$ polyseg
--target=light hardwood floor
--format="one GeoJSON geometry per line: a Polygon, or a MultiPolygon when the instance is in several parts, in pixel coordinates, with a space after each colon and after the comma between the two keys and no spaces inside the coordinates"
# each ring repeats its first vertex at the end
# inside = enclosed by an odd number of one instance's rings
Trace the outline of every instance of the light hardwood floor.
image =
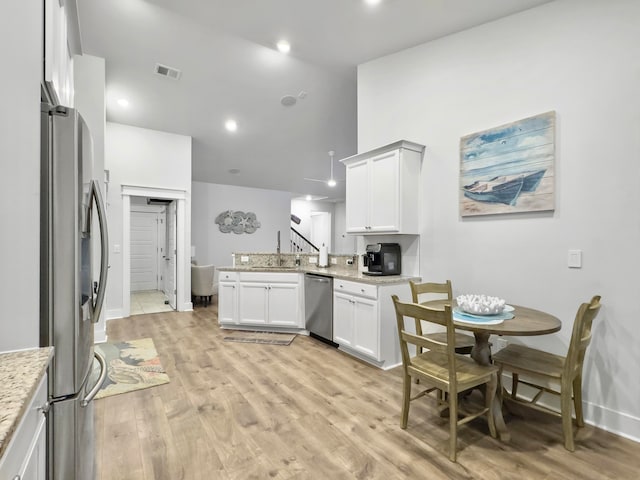
{"type": "Polygon", "coordinates": [[[437,415],[434,399],[426,398],[412,402],[407,430],[400,429],[401,381],[398,368],[385,373],[306,336],[297,336],[290,346],[261,345],[225,342],[217,323],[215,305],[188,313],[157,313],[109,321],[107,327],[110,341],[152,337],[171,383],[95,401],[97,434],[97,480],[202,479],[504,479],[637,479],[640,471],[640,444],[589,426],[577,431],[575,454],[563,449],[561,420],[533,411],[519,409],[505,417],[513,439],[507,445],[489,437],[487,423],[481,418],[459,428],[458,463],[447,460],[448,420],[437,415]]]}

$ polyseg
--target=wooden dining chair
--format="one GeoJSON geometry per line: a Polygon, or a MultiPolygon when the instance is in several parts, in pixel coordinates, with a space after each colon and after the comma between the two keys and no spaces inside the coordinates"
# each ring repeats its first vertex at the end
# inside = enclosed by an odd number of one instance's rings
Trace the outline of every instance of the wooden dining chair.
{"type": "MultiPolygon", "coordinates": [[[[409,281],[412,295],[413,303],[420,303],[420,297],[427,294],[434,295],[438,295],[449,300],[453,300],[451,281],[449,279],[444,283],[436,283],[432,282],[418,283],[409,281]]],[[[476,340],[472,336],[456,332],[455,335],[455,349],[456,353],[465,354],[470,354],[476,340]]],[[[422,324],[418,319],[415,320],[416,335],[424,336],[438,342],[446,342],[446,332],[437,332],[423,335],[422,324]]],[[[422,349],[418,351],[421,353],[422,349]]]]}
{"type": "Polygon", "coordinates": [[[582,403],[582,372],[585,353],[591,339],[592,322],[599,312],[601,296],[596,295],[587,303],[581,304],[576,315],[567,356],[558,355],[517,344],[510,344],[493,356],[494,364],[500,368],[500,379],[503,371],[511,371],[512,379],[511,393],[507,398],[512,401],[562,417],[564,445],[568,451],[575,451],[572,423],[572,403],[575,410],[577,427],[584,426],[582,403]],[[560,413],[537,403],[544,392],[554,394],[560,397],[560,413]],[[527,385],[538,390],[534,397],[530,400],[517,395],[519,384],[527,385]],[[530,376],[536,380],[521,380],[520,374],[530,376]],[[559,391],[551,387],[559,387],[559,391]],[[549,381],[553,384],[550,388],[549,381]]]}
{"type": "Polygon", "coordinates": [[[403,368],[403,401],[401,415],[401,428],[406,430],[410,402],[435,390],[439,390],[448,393],[445,398],[437,397],[438,405],[445,403],[449,409],[450,438],[449,443],[449,459],[455,462],[457,451],[457,431],[458,427],[481,415],[487,415],[490,433],[495,439],[496,430],[491,408],[494,401],[497,385],[497,367],[492,365],[486,366],[479,365],[465,355],[456,354],[454,347],[455,332],[451,307],[446,305],[444,310],[436,310],[418,304],[400,302],[397,296],[393,294],[392,299],[395,307],[403,368]],[[480,385],[486,385],[485,397],[486,401],[484,408],[472,413],[468,413],[459,419],[460,412],[458,408],[458,393],[480,385]],[[406,326],[415,319],[439,325],[446,329],[446,340],[442,342],[414,334],[406,326]],[[426,388],[415,396],[411,396],[413,378],[419,379],[426,388]],[[419,347],[423,347],[429,350],[410,357],[409,344],[419,347]]]}

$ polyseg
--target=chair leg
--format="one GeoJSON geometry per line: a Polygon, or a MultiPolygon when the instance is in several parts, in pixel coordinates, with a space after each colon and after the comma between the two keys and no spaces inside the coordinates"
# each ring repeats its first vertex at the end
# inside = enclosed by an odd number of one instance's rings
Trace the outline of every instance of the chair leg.
{"type": "Polygon", "coordinates": [[[458,415],[458,401],[457,394],[454,395],[450,393],[448,396],[449,398],[449,409],[450,429],[449,452],[449,458],[452,462],[456,462],[457,450],[457,437],[458,415]]]}
{"type": "Polygon", "coordinates": [[[572,413],[572,402],[571,385],[564,385],[564,380],[561,389],[561,411],[564,442],[565,448],[569,451],[573,452],[575,449],[573,436],[572,413]]]}
{"type": "Polygon", "coordinates": [[[582,402],[582,379],[580,374],[574,378],[573,383],[573,392],[574,406],[576,417],[576,423],[578,427],[584,427],[583,409],[582,402]]]}
{"type": "Polygon", "coordinates": [[[496,400],[496,394],[498,386],[501,383],[498,381],[498,377],[495,373],[491,375],[491,379],[487,384],[485,395],[486,395],[486,408],[488,409],[487,414],[490,433],[493,438],[497,438],[497,434],[494,415],[493,413],[494,403],[496,400]]]}
{"type": "Polygon", "coordinates": [[[412,380],[410,375],[406,374],[405,373],[403,381],[403,402],[401,416],[401,428],[406,430],[408,420],[409,406],[410,402],[411,388],[412,380]]]}
{"type": "Polygon", "coordinates": [[[517,373],[513,372],[512,373],[512,387],[511,398],[516,399],[517,390],[519,381],[519,377],[517,373]]]}

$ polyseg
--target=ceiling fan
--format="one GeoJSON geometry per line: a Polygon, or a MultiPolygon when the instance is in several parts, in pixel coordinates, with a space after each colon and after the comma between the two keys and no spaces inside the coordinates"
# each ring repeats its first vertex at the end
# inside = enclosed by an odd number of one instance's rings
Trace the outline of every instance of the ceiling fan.
{"type": "Polygon", "coordinates": [[[337,182],[341,182],[344,180],[339,180],[334,178],[333,169],[334,157],[335,153],[333,150],[328,152],[330,159],[330,177],[327,179],[319,179],[309,178],[305,177],[304,180],[319,182],[324,183],[330,187],[336,187],[337,182]]]}

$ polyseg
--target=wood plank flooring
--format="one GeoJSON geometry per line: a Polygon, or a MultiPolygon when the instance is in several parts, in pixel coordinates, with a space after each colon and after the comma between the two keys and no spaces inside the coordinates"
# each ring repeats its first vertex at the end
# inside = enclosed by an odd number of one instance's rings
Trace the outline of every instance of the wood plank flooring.
{"type": "Polygon", "coordinates": [[[301,334],[288,346],[225,342],[217,323],[215,304],[189,313],[172,312],[142,315],[107,322],[109,341],[152,337],[171,383],[95,401],[97,436],[97,480],[208,479],[440,479],[637,479],[640,471],[640,444],[589,426],[577,431],[575,454],[564,450],[560,419],[523,408],[505,416],[512,438],[509,444],[490,438],[485,419],[476,419],[458,430],[458,463],[447,460],[448,420],[438,415],[433,397],[412,402],[407,430],[400,429],[401,381],[399,369],[384,372],[301,334]]]}

